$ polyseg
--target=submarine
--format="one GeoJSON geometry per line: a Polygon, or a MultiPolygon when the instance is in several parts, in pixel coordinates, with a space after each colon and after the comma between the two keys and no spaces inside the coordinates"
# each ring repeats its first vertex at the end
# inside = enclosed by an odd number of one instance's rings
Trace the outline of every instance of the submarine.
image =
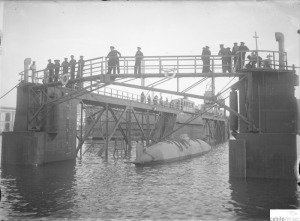
{"type": "Polygon", "coordinates": [[[142,166],[156,164],[166,163],[179,161],[200,156],[207,153],[211,150],[211,146],[203,140],[199,139],[190,139],[187,134],[181,135],[179,140],[168,140],[157,143],[148,147],[144,147],[142,143],[138,143],[136,146],[136,160],[131,162],[137,166],[142,166]]]}

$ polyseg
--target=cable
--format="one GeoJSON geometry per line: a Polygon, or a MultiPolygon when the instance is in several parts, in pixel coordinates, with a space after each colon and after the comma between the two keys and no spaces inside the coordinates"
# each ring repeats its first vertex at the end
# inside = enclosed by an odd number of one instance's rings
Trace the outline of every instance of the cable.
{"type": "Polygon", "coordinates": [[[13,89],[17,87],[20,83],[19,83],[16,85],[6,93],[2,96],[0,98],[1,99],[11,92],[13,89]]]}

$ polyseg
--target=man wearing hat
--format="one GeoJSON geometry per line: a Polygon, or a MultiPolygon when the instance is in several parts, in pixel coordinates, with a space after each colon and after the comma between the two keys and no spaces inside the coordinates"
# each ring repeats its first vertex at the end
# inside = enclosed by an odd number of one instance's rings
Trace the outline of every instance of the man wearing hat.
{"type": "Polygon", "coordinates": [[[49,79],[48,82],[49,83],[53,82],[54,72],[54,65],[51,61],[51,59],[49,59],[48,62],[47,68],[49,72],[48,71],[49,76],[48,74],[49,79]]]}
{"type": "Polygon", "coordinates": [[[225,47],[224,49],[224,44],[220,44],[220,49],[218,55],[221,55],[222,56],[221,60],[222,58],[222,72],[225,73],[226,73],[228,61],[228,57],[225,56],[228,55],[228,51],[225,47]]]}
{"type": "Polygon", "coordinates": [[[237,53],[239,46],[238,48],[237,42],[234,42],[234,46],[232,48],[232,52],[231,53],[234,57],[235,55],[234,60],[234,69],[236,69],[237,65],[237,59],[238,61],[237,53]]]}
{"type": "Polygon", "coordinates": [[[68,74],[69,65],[68,58],[64,58],[64,60],[61,65],[63,69],[63,74],[68,74]]]}
{"type": "Polygon", "coordinates": [[[115,50],[114,46],[110,46],[110,50],[112,50],[108,53],[107,58],[108,56],[108,70],[107,74],[111,74],[112,69],[113,70],[113,74],[116,74],[116,68],[118,68],[118,74],[120,73],[119,64],[119,59],[118,54],[121,58],[121,53],[116,50],[115,50]]]}
{"type": "Polygon", "coordinates": [[[203,47],[202,53],[202,57],[201,58],[203,62],[203,66],[202,73],[206,73],[211,72],[210,67],[210,58],[209,56],[211,55],[211,51],[209,50],[209,46],[205,46],[207,47],[203,47]]]}
{"type": "MultiPolygon", "coordinates": [[[[83,56],[80,56],[80,58],[78,62],[78,67],[76,79],[77,77],[77,79],[82,77],[83,76],[83,72],[85,61],[83,60],[83,56]]],[[[78,82],[77,85],[81,87],[82,86],[81,82],[78,82]]]]}
{"type": "Polygon", "coordinates": [[[60,60],[55,60],[55,64],[54,65],[55,69],[54,82],[57,82],[59,77],[60,65],[60,60]]]}
{"type": "Polygon", "coordinates": [[[143,58],[143,56],[144,56],[142,52],[140,51],[141,47],[137,47],[138,50],[135,55],[135,63],[134,70],[134,74],[141,74],[141,62],[143,58]]]}
{"type": "Polygon", "coordinates": [[[227,55],[229,55],[229,57],[227,57],[227,60],[226,69],[228,72],[229,73],[233,72],[232,71],[232,59],[231,54],[232,56],[231,48],[229,47],[225,48],[227,49],[227,55]]]}
{"type": "Polygon", "coordinates": [[[238,49],[239,57],[240,60],[239,61],[238,68],[243,68],[244,66],[245,61],[245,57],[246,51],[249,51],[249,48],[243,44],[246,44],[243,42],[239,42],[241,43],[238,49]],[[243,52],[240,52],[241,51],[243,52]]]}
{"type": "Polygon", "coordinates": [[[69,63],[70,69],[70,80],[76,79],[75,78],[75,72],[76,60],[74,59],[74,55],[69,56],[71,57],[71,59],[69,63]]]}

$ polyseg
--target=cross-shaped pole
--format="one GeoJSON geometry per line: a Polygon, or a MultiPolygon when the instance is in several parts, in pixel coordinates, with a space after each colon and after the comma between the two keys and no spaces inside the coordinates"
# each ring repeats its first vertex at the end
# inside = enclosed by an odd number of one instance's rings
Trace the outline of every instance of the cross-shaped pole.
{"type": "Polygon", "coordinates": [[[256,35],[258,34],[255,32],[255,36],[252,37],[255,38],[256,44],[256,52],[258,50],[257,39],[258,38],[260,37],[256,35]]]}
{"type": "Polygon", "coordinates": [[[256,32],[255,31],[255,36],[252,37],[255,38],[256,44],[256,57],[257,61],[256,66],[259,67],[260,66],[259,63],[258,50],[257,39],[260,37],[258,37],[256,32]]]}

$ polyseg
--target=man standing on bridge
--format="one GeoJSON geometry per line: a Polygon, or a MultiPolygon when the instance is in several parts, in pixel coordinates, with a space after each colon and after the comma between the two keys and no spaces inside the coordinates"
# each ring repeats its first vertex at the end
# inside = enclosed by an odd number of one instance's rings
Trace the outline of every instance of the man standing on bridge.
{"type": "Polygon", "coordinates": [[[68,74],[69,65],[68,58],[64,58],[66,59],[62,62],[61,66],[63,67],[63,74],[68,74]]]}
{"type": "Polygon", "coordinates": [[[141,47],[137,47],[138,50],[135,55],[135,63],[134,70],[134,74],[141,74],[141,62],[143,58],[143,56],[144,56],[142,52],[140,51],[141,47]]]}
{"type": "Polygon", "coordinates": [[[238,54],[239,52],[239,64],[238,66],[240,69],[244,67],[245,59],[246,50],[247,51],[249,51],[249,49],[245,44],[244,46],[244,42],[239,42],[241,43],[238,49],[239,50],[238,54]]]}
{"type": "Polygon", "coordinates": [[[208,46],[204,47],[203,46],[202,56],[203,66],[202,73],[206,73],[211,72],[210,67],[210,58],[209,56],[211,55],[211,51],[210,51],[208,46]]]}
{"type": "Polygon", "coordinates": [[[237,67],[237,62],[238,58],[237,55],[238,47],[237,42],[235,42],[233,47],[232,48],[232,55],[235,56],[234,59],[234,71],[237,67]]]}
{"type": "Polygon", "coordinates": [[[222,72],[225,73],[226,73],[228,61],[227,63],[228,60],[228,57],[224,57],[227,55],[228,55],[228,51],[225,47],[224,49],[224,44],[220,44],[220,50],[218,54],[219,55],[223,56],[221,57],[222,61],[222,72]]]}
{"type": "Polygon", "coordinates": [[[51,61],[51,59],[49,59],[48,62],[47,68],[49,72],[48,78],[49,77],[48,83],[52,83],[53,82],[54,72],[54,65],[51,61]]]}
{"type": "Polygon", "coordinates": [[[70,79],[73,80],[75,79],[75,72],[76,60],[74,59],[74,55],[69,56],[71,57],[71,59],[69,63],[70,67],[70,79]]]}
{"type": "MultiPolygon", "coordinates": [[[[83,70],[85,62],[83,59],[83,56],[80,56],[80,60],[78,62],[78,69],[76,78],[78,78],[76,79],[82,78],[83,74],[83,70]]],[[[78,86],[82,87],[82,84],[80,79],[80,82],[77,83],[78,86]]]]}
{"type": "Polygon", "coordinates": [[[59,75],[60,69],[60,60],[55,60],[55,65],[54,63],[55,69],[54,82],[58,82],[59,75]]]}
{"type": "Polygon", "coordinates": [[[116,50],[115,50],[114,46],[110,46],[111,51],[109,52],[107,56],[108,58],[108,70],[107,74],[111,74],[112,69],[113,70],[113,74],[116,74],[116,67],[118,70],[118,74],[120,73],[119,64],[119,59],[118,54],[121,58],[121,53],[116,50]]]}

